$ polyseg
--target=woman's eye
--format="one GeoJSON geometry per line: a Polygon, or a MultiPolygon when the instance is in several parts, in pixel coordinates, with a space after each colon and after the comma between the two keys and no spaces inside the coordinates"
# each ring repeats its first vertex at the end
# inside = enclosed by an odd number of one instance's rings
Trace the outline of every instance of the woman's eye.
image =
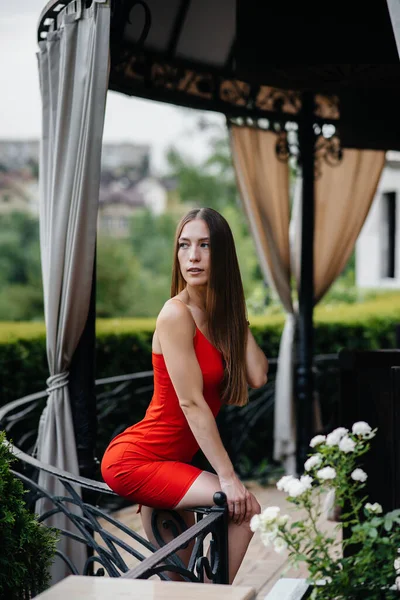
{"type": "Polygon", "coordinates": [[[205,242],[200,245],[203,247],[207,247],[208,248],[209,247],[209,243],[205,243],[205,242]]]}
{"type": "Polygon", "coordinates": [[[184,242],[180,242],[182,243],[179,243],[179,248],[183,248],[188,246],[188,244],[184,242]]]}

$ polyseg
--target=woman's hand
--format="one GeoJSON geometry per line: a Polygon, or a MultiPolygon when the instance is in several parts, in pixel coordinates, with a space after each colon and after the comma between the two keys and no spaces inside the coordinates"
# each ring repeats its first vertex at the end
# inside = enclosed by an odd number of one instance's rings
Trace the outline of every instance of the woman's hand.
{"type": "Polygon", "coordinates": [[[226,494],[229,514],[230,518],[237,524],[240,525],[245,521],[249,521],[252,515],[252,502],[250,493],[239,479],[235,473],[231,477],[223,477],[219,476],[219,479],[222,491],[226,494]]]}

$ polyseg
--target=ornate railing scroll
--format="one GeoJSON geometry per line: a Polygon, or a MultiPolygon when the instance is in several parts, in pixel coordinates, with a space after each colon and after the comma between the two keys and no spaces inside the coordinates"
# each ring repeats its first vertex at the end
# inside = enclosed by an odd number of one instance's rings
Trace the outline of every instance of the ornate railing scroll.
{"type": "MultiPolygon", "coordinates": [[[[218,492],[214,495],[215,507],[197,507],[191,510],[197,514],[197,524],[183,531],[171,542],[163,545],[159,536],[157,540],[161,548],[135,568],[122,576],[125,578],[135,578],[146,579],[154,575],[159,575],[170,572],[174,572],[193,582],[203,582],[207,579],[214,583],[225,584],[229,582],[228,558],[228,539],[227,535],[228,517],[225,494],[218,492]],[[189,546],[192,543],[192,549],[187,568],[180,565],[176,559],[176,552],[189,546]],[[204,556],[204,542],[207,535],[211,535],[210,546],[208,556],[204,556]],[[175,556],[173,567],[168,561],[175,556]]],[[[174,522],[170,520],[163,520],[163,526],[167,528],[175,528],[174,534],[178,533],[174,522]]],[[[160,535],[157,525],[157,513],[153,513],[152,531],[160,535]]],[[[172,518],[179,516],[173,511],[169,511],[172,518]]],[[[184,524],[180,520],[181,529],[184,529],[184,524]]]]}
{"type": "Polygon", "coordinates": [[[74,476],[66,472],[41,463],[34,458],[13,447],[13,453],[24,466],[33,467],[34,471],[44,470],[60,480],[63,484],[65,489],[65,496],[52,496],[44,489],[37,484],[35,473],[33,477],[29,477],[19,470],[13,473],[21,480],[28,491],[27,500],[27,506],[33,510],[37,499],[46,498],[52,503],[52,508],[39,516],[39,521],[45,524],[47,519],[52,515],[62,513],[75,525],[75,532],[59,530],[60,535],[67,536],[86,546],[88,550],[88,558],[81,572],[68,557],[58,550],[56,556],[68,565],[71,574],[94,575],[104,575],[106,571],[109,576],[116,577],[127,571],[129,567],[120,551],[141,561],[145,559],[146,555],[143,550],[154,552],[156,548],[134,531],[93,504],[83,501],[76,490],[78,487],[94,495],[107,494],[113,494],[106,484],[85,478],[74,476]],[[120,538],[118,534],[124,534],[120,538]]]}
{"type": "Polygon", "coordinates": [[[60,529],[58,533],[85,545],[88,551],[86,563],[81,571],[62,551],[57,550],[56,557],[64,562],[72,574],[90,575],[118,577],[124,574],[132,578],[146,578],[156,574],[163,580],[169,580],[171,573],[178,573],[183,581],[203,582],[205,576],[214,583],[228,583],[227,526],[227,516],[226,499],[222,492],[215,494],[216,507],[199,507],[191,510],[198,516],[198,523],[188,529],[180,515],[172,510],[167,511],[168,517],[164,518],[165,511],[156,511],[152,522],[154,536],[161,548],[159,550],[136,532],[108,514],[96,505],[82,500],[77,488],[89,492],[93,497],[102,494],[113,494],[106,484],[85,478],[79,477],[42,463],[11,445],[12,452],[19,461],[37,471],[41,469],[56,477],[64,484],[65,496],[52,496],[38,484],[35,477],[29,477],[20,471],[13,471],[14,475],[22,481],[27,491],[27,506],[32,509],[39,498],[47,498],[53,507],[39,516],[39,521],[45,524],[51,515],[62,513],[76,526],[74,531],[60,529]],[[189,564],[185,565],[176,553],[187,546],[193,540],[193,547],[189,564]],[[174,538],[171,542],[165,543],[159,525],[160,515],[163,529],[168,529],[174,538]],[[203,555],[203,544],[205,537],[211,533],[210,552],[208,557],[203,555]],[[140,563],[138,567],[132,569],[132,558],[140,563]]]}

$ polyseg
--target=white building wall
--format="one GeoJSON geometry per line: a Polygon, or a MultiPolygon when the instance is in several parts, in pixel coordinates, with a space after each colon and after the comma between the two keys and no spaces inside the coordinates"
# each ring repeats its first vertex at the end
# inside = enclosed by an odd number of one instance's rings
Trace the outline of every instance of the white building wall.
{"type": "Polygon", "coordinates": [[[397,153],[388,153],[388,158],[392,157],[395,160],[388,160],[381,177],[376,194],[369,213],[358,239],[356,246],[356,283],[360,288],[400,289],[400,161],[396,157],[397,153]],[[396,192],[396,209],[395,248],[396,252],[395,259],[395,278],[384,277],[382,271],[384,249],[385,245],[384,232],[384,220],[385,216],[384,193],[396,192]]]}
{"type": "Polygon", "coordinates": [[[146,178],[137,183],[137,189],[139,193],[143,198],[145,206],[149,208],[156,216],[162,214],[166,211],[168,198],[166,189],[156,180],[152,178],[146,178]]]}

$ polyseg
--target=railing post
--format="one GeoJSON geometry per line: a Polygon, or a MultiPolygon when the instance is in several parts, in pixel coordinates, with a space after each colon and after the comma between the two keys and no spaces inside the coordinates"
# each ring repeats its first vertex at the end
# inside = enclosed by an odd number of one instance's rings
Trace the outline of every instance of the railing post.
{"type": "Polygon", "coordinates": [[[228,534],[228,519],[227,500],[226,495],[222,492],[216,492],[213,497],[214,502],[219,510],[223,509],[223,513],[222,518],[218,520],[215,527],[218,546],[219,560],[220,561],[215,583],[220,584],[229,584],[229,557],[228,534]]]}

